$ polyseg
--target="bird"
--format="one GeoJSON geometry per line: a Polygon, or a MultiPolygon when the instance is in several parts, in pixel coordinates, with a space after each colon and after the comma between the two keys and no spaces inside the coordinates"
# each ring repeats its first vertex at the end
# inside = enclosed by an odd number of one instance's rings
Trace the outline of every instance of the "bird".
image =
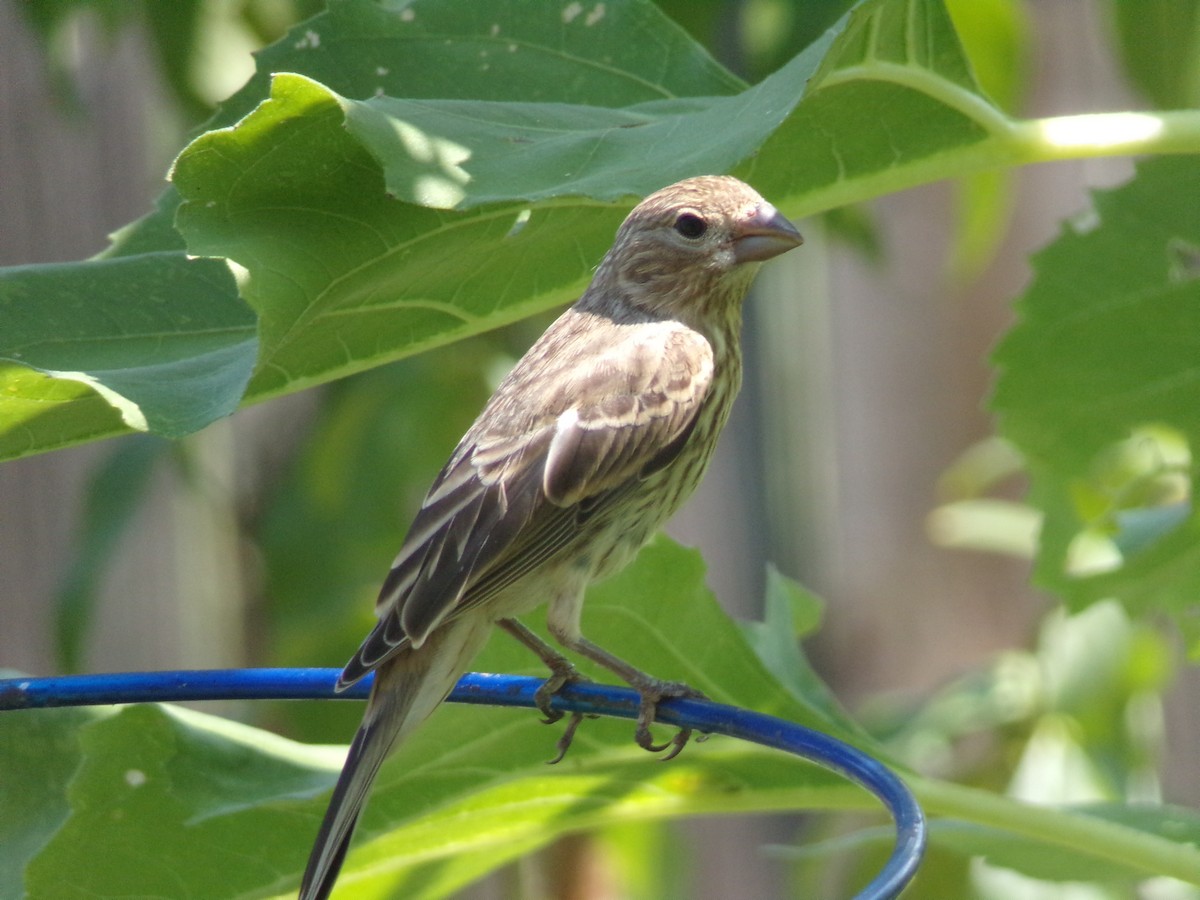
{"type": "MultiPolygon", "coordinates": [[[[504,378],[432,484],[381,587],[376,606],[378,622],[338,678],[339,691],[375,672],[362,724],[354,737],[302,877],[299,900],[324,900],[331,892],[374,777],[389,753],[445,699],[496,626],[506,631],[539,655],[552,672],[535,697],[547,722],[562,717],[549,706],[555,691],[582,678],[567,658],[515,618],[546,603],[548,632],[561,646],[614,672],[641,694],[635,740],[648,750],[680,752],[690,733],[682,729],[668,744],[654,744],[649,727],[659,700],[701,694],[683,683],[657,680],[583,637],[580,621],[586,585],[621,569],[699,484],[742,381],[740,334],[743,301],[760,264],[803,243],[796,226],[747,184],[729,175],[687,178],[652,193],[631,210],[580,298],[556,319],[504,378]]],[[[565,730],[555,762],[565,753],[581,717],[575,714],[565,730]]]]}

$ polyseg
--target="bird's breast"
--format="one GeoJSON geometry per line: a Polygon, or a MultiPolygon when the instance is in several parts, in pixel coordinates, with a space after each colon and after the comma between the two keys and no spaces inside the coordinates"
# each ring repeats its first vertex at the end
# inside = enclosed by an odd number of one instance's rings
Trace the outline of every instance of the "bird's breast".
{"type": "Polygon", "coordinates": [[[741,361],[736,342],[730,342],[733,351],[720,360],[708,393],[697,415],[696,423],[678,456],[669,464],[641,481],[627,500],[611,511],[612,520],[593,531],[593,538],[585,552],[593,567],[594,577],[600,578],[620,570],[684,503],[702,480],[741,384],[741,361]]]}

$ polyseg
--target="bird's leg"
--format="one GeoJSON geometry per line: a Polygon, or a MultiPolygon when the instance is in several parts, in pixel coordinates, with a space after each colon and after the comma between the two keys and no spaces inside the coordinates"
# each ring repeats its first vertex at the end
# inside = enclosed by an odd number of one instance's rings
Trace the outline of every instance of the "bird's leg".
{"type": "MultiPolygon", "coordinates": [[[[551,671],[551,675],[535,692],[535,703],[544,716],[544,723],[551,724],[562,718],[564,714],[550,707],[551,698],[566,684],[591,680],[578,672],[570,661],[531,630],[514,618],[502,618],[497,624],[538,656],[551,671]]],[[[584,716],[576,711],[556,745],[557,755],[548,763],[556,764],[564,757],[584,716]]]]}
{"type": "Polygon", "coordinates": [[[527,627],[514,618],[499,619],[497,624],[524,645],[535,653],[551,671],[551,675],[537,691],[535,697],[536,707],[545,715],[547,724],[557,721],[565,714],[551,708],[550,703],[553,696],[566,684],[591,680],[580,674],[569,660],[527,627]]]}
{"type": "Polygon", "coordinates": [[[619,658],[578,634],[560,634],[552,628],[554,635],[565,647],[586,657],[614,672],[639,693],[640,701],[635,740],[640,747],[652,752],[668,751],[663,760],[667,761],[678,755],[692,735],[692,728],[680,728],[672,739],[662,744],[654,744],[649,725],[654,721],[659,701],[664,699],[681,698],[707,699],[703,693],[682,682],[672,682],[655,678],[619,658]]]}

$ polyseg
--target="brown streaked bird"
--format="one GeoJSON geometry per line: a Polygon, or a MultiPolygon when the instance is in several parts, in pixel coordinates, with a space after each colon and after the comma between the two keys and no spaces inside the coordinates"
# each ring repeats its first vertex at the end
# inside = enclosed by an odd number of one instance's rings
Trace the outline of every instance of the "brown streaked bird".
{"type": "MultiPolygon", "coordinates": [[[[791,223],[749,186],[732,177],[708,176],[684,180],[650,195],[631,211],[582,297],[551,325],[504,379],[434,482],[384,583],[377,604],[378,623],[339,678],[339,690],[375,671],[371,695],[310,856],[300,891],[300,900],[318,900],[330,894],[373,779],[387,754],[443,701],[484,643],[493,625],[499,625],[537,653],[553,671],[537,698],[549,721],[559,717],[548,706],[555,691],[579,677],[568,661],[513,618],[546,602],[549,631],[562,646],[607,667],[640,692],[642,700],[635,738],[644,749],[679,751],[689,736],[684,730],[666,745],[654,746],[649,727],[660,699],[699,694],[683,684],[656,680],[582,637],[580,622],[585,586],[622,568],[699,484],[741,382],[741,306],[759,263],[799,246],[802,238],[791,223]]],[[[561,759],[580,720],[575,716],[558,745],[561,759]]]]}

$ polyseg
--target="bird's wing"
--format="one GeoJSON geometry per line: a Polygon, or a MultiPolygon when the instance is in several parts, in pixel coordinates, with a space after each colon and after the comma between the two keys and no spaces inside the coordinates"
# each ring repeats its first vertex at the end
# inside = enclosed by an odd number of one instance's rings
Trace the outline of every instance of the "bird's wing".
{"type": "Polygon", "coordinates": [[[501,387],[435,481],[382,588],[378,605],[380,621],[343,672],[340,684],[352,684],[407,643],[419,645],[434,627],[448,616],[483,602],[554,555],[574,538],[590,516],[617,500],[640,480],[673,460],[688,438],[713,376],[711,345],[700,334],[673,323],[617,327],[575,347],[572,360],[532,356],[536,378],[522,360],[501,387]]]}

